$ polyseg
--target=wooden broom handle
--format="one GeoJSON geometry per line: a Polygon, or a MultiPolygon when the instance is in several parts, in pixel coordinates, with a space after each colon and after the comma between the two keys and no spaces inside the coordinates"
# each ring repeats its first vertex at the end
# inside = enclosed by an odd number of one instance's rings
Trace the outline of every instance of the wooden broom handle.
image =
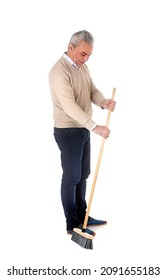
{"type": "MultiPolygon", "coordinates": [[[[88,221],[91,205],[93,196],[96,183],[99,170],[100,165],[103,152],[105,142],[105,138],[103,138],[101,142],[100,150],[99,153],[97,162],[96,166],[95,173],[92,184],[92,186],[89,199],[86,213],[83,226],[83,229],[86,229],[88,221]]],[[[111,110],[108,110],[108,113],[106,123],[107,128],[109,125],[110,118],[111,114],[111,110]]],[[[112,100],[114,100],[115,96],[116,88],[113,88],[112,95],[112,100]]]]}

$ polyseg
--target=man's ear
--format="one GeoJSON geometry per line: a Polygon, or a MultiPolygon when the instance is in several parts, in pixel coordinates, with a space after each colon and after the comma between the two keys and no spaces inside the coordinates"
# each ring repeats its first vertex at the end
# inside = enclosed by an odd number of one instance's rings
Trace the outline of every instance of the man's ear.
{"type": "Polygon", "coordinates": [[[75,47],[71,42],[68,47],[68,48],[70,51],[74,49],[75,47]]]}

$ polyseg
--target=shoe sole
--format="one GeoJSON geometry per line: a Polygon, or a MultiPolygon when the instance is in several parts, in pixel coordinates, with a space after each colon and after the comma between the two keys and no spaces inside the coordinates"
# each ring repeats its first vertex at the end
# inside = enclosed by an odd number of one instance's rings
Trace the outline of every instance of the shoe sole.
{"type": "Polygon", "coordinates": [[[107,222],[100,224],[88,224],[89,227],[98,226],[102,226],[107,224],[107,222]]]}

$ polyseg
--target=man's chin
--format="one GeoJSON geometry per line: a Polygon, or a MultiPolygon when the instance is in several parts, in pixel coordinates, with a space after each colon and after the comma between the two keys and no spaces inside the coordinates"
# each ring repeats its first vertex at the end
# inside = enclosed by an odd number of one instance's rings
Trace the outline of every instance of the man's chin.
{"type": "Polygon", "coordinates": [[[80,62],[76,65],[79,67],[82,67],[84,65],[84,61],[83,63],[81,62],[80,62]]]}

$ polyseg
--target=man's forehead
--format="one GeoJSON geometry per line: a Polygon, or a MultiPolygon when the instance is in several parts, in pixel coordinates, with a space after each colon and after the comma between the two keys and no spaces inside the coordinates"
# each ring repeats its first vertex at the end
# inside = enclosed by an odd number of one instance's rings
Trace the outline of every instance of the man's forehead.
{"type": "Polygon", "coordinates": [[[81,41],[80,45],[78,47],[81,53],[82,52],[83,52],[89,55],[92,54],[93,46],[84,41],[81,41]]]}

